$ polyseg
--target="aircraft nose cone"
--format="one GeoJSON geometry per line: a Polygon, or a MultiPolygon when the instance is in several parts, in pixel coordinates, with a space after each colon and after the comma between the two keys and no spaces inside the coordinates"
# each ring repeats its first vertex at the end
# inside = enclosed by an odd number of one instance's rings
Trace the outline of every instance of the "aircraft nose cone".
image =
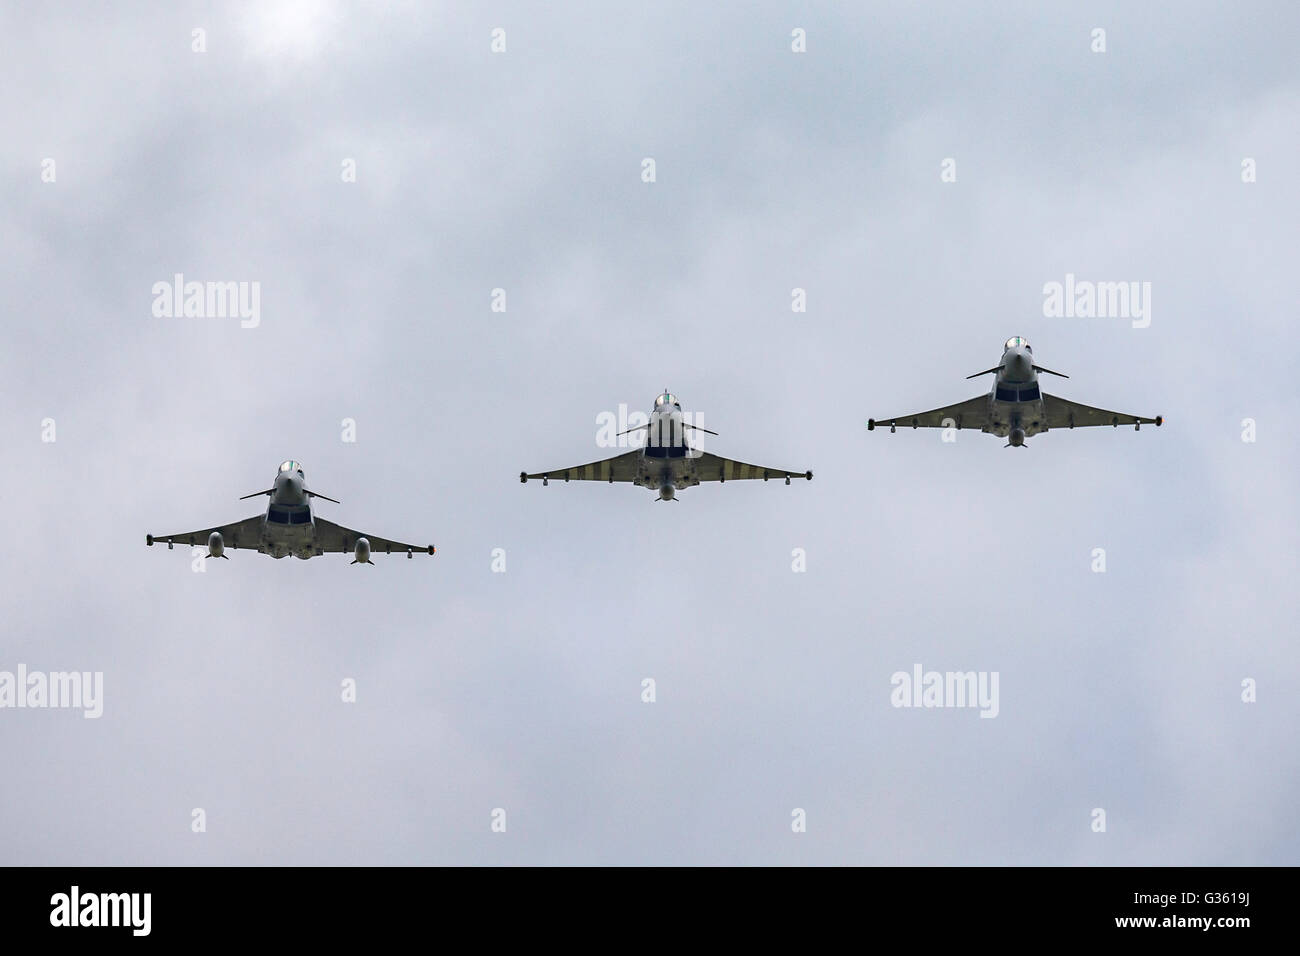
{"type": "Polygon", "coordinates": [[[1024,381],[1030,378],[1032,370],[1032,363],[1026,353],[1018,351],[1008,356],[1005,366],[1007,375],[1017,381],[1024,381]]]}
{"type": "Polygon", "coordinates": [[[301,497],[302,485],[301,480],[293,476],[284,476],[279,479],[277,486],[278,496],[282,502],[289,502],[301,497]]]}

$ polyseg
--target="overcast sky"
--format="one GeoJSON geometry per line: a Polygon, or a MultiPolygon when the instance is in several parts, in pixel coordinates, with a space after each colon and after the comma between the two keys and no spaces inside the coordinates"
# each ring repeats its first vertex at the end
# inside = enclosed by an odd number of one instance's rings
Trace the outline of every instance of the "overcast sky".
{"type": "Polygon", "coordinates": [[[6,545],[0,552],[0,670],[103,671],[103,713],[0,708],[0,864],[452,863],[1294,864],[1300,861],[1296,394],[1300,10],[1279,3],[945,4],[681,4],[316,4],[265,2],[81,6],[0,12],[0,139],[6,545]],[[597,415],[648,406],[665,386],[715,431],[711,452],[817,475],[813,482],[701,485],[667,505],[631,485],[518,483],[518,474],[599,459],[597,415]],[[1054,431],[1017,450],[976,432],[867,431],[865,422],[973,398],[1010,335],[1028,336],[1056,395],[1167,420],[1163,428],[1054,431]],[[277,560],[242,550],[196,574],[187,549],[145,548],[144,538],[248,518],[283,458],[302,460],[321,515],[354,529],[438,546],[437,556],[277,560]],[[914,668],[998,673],[1000,710],[894,708],[890,675],[914,668]],[[1044,283],[1080,280],[1151,282],[1151,320],[1044,317],[1044,283]],[[260,283],[260,319],[154,316],[152,286],[174,277],[260,283]]]}

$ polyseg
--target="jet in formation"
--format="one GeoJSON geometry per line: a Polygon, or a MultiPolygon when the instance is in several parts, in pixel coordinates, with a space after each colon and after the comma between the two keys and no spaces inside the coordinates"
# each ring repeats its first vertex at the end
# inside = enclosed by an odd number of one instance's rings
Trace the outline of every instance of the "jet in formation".
{"type": "Polygon", "coordinates": [[[681,406],[676,396],[666,390],[656,398],[647,423],[619,434],[646,429],[647,437],[644,445],[614,457],[582,465],[532,474],[521,471],[520,482],[540,478],[545,486],[551,480],[580,480],[630,483],[658,491],[658,500],[675,501],[677,491],[708,481],[719,481],[783,478],[788,486],[793,476],[812,480],[813,472],[762,467],[716,456],[691,446],[686,435],[687,430],[702,431],[714,436],[718,433],[684,422],[681,406]]]}
{"type": "Polygon", "coordinates": [[[1038,373],[1070,377],[1035,364],[1032,348],[1024,337],[1016,336],[1006,341],[1000,364],[992,368],[972,375],[968,379],[987,374],[996,375],[991,391],[964,402],[916,414],[868,420],[868,430],[874,430],[877,425],[889,425],[891,434],[897,427],[958,428],[975,428],[1007,439],[1007,447],[1024,447],[1027,438],[1052,429],[1108,425],[1133,425],[1138,430],[1142,424],[1163,425],[1163,416],[1150,418],[1096,408],[1051,395],[1039,389],[1038,373]]]}
{"type": "Polygon", "coordinates": [[[372,564],[372,553],[405,553],[409,559],[416,552],[435,554],[434,545],[421,546],[404,543],[348,529],[313,514],[311,499],[319,498],[339,504],[338,500],[307,490],[303,468],[299,462],[290,460],[281,463],[271,489],[244,496],[240,500],[268,495],[267,512],[230,524],[188,533],[146,536],[147,545],[165,541],[170,550],[175,542],[192,546],[206,543],[209,558],[227,558],[225,548],[255,550],[278,559],[291,555],[304,560],[330,552],[353,553],[353,564],[372,564]]]}

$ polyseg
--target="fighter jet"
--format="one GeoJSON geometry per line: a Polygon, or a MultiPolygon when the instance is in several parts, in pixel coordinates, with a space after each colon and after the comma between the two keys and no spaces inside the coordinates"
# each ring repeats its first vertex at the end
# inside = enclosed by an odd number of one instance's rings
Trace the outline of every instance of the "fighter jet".
{"type": "Polygon", "coordinates": [[[1106,425],[1115,426],[1133,424],[1137,430],[1142,423],[1162,425],[1163,416],[1148,418],[1091,407],[1040,391],[1037,376],[1040,372],[1064,378],[1070,377],[1035,364],[1032,348],[1024,337],[1016,336],[1007,340],[1000,365],[967,377],[971,379],[987,374],[995,374],[995,381],[991,392],[961,403],[917,414],[868,420],[868,430],[888,423],[891,434],[899,426],[945,428],[976,428],[1008,439],[1006,447],[1024,447],[1026,438],[1051,429],[1106,425]]]}
{"type": "Polygon", "coordinates": [[[338,500],[307,490],[304,471],[299,461],[289,460],[281,463],[271,489],[243,496],[240,500],[267,495],[269,500],[266,512],[228,525],[180,534],[146,536],[146,544],[151,546],[157,541],[165,541],[170,550],[175,542],[191,546],[206,543],[209,558],[227,558],[225,548],[255,550],[278,559],[291,555],[304,560],[327,552],[354,553],[352,564],[372,564],[371,553],[406,553],[409,560],[415,552],[435,553],[434,545],[418,546],[360,533],[333,523],[313,514],[311,499],[320,498],[338,504],[338,500]]]}
{"type": "Polygon", "coordinates": [[[658,491],[658,501],[675,501],[677,491],[708,481],[784,478],[787,486],[793,476],[812,480],[812,471],[799,472],[753,465],[713,455],[691,446],[687,441],[686,430],[702,431],[712,435],[718,433],[683,422],[682,408],[676,396],[666,390],[656,398],[647,424],[619,433],[624,434],[645,429],[648,433],[645,445],[614,457],[578,466],[533,474],[521,472],[520,482],[540,478],[545,486],[550,479],[628,482],[658,491]]]}

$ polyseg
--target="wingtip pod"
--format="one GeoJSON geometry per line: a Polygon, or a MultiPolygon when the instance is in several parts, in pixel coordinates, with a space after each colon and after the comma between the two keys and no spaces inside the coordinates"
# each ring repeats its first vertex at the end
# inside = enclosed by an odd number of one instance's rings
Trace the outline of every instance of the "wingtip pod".
{"type": "Polygon", "coordinates": [[[806,480],[812,480],[813,476],[813,472],[810,470],[805,473],[806,480]]]}
{"type": "Polygon", "coordinates": [[[874,419],[868,419],[868,430],[874,430],[875,426],[875,422],[874,419]]]}
{"type": "Polygon", "coordinates": [[[146,542],[147,546],[152,546],[154,543],[154,537],[150,534],[146,534],[146,542]]]}
{"type": "Polygon", "coordinates": [[[436,553],[436,549],[433,545],[429,545],[427,549],[428,554],[432,555],[436,553]]]}
{"type": "Polygon", "coordinates": [[[526,483],[527,479],[527,473],[522,471],[521,471],[520,475],[520,479],[521,483],[526,483]]]}
{"type": "Polygon", "coordinates": [[[1158,427],[1162,425],[1164,420],[1164,416],[1158,414],[1155,418],[1155,423],[1158,427]]]}

